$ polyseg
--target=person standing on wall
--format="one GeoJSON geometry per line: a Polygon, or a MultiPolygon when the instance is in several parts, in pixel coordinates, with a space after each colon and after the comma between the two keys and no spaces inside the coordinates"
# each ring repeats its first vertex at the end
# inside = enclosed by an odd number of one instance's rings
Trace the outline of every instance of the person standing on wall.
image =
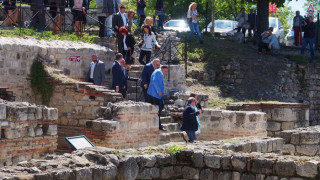
{"type": "Polygon", "coordinates": [[[125,14],[126,7],[122,4],[120,7],[120,11],[113,16],[112,25],[113,28],[117,38],[118,43],[118,52],[122,52],[121,51],[123,47],[122,46],[123,37],[120,32],[119,34],[119,29],[124,26],[124,27],[128,28],[128,19],[126,13],[125,14]]]}
{"type": "Polygon", "coordinates": [[[303,17],[300,15],[300,11],[296,11],[296,15],[293,19],[293,23],[294,37],[295,45],[297,46],[301,46],[302,44],[302,25],[303,17]]]}
{"type": "Polygon", "coordinates": [[[309,16],[308,18],[308,22],[304,21],[302,23],[302,29],[304,32],[303,43],[301,49],[301,54],[304,54],[305,49],[308,44],[309,44],[310,50],[310,54],[311,58],[310,63],[313,63],[313,59],[315,58],[314,49],[315,34],[316,30],[316,24],[312,21],[314,21],[314,17],[313,16],[309,16]]]}
{"type": "MultiPolygon", "coordinates": [[[[197,117],[200,113],[200,111],[198,111],[194,108],[196,105],[196,100],[193,96],[188,99],[188,103],[183,112],[182,118],[183,123],[182,124],[181,130],[186,132],[188,136],[188,141],[192,143],[196,141],[197,140],[196,135],[196,131],[198,131],[198,128],[197,117]]],[[[187,142],[184,136],[183,137],[185,140],[187,142]]]]}
{"type": "Polygon", "coordinates": [[[149,87],[151,76],[154,71],[160,67],[160,61],[157,57],[156,59],[154,59],[149,63],[144,66],[142,71],[140,75],[141,81],[141,86],[144,96],[145,102],[151,103],[151,98],[148,94],[147,92],[149,87]]]}
{"type": "Polygon", "coordinates": [[[158,16],[158,24],[157,29],[162,30],[164,29],[163,26],[165,16],[164,13],[165,4],[164,6],[164,0],[157,0],[156,5],[156,13],[158,16]]]}
{"type": "Polygon", "coordinates": [[[105,78],[105,66],[104,62],[103,62],[99,60],[97,55],[92,55],[92,63],[91,61],[90,66],[87,74],[85,80],[86,82],[90,82],[96,84],[94,85],[99,85],[104,86],[105,78]]]}
{"type": "Polygon", "coordinates": [[[124,61],[123,56],[121,53],[117,53],[116,55],[116,59],[112,66],[112,88],[117,92],[122,94],[123,98],[126,98],[126,92],[127,88],[126,86],[127,82],[127,78],[125,68],[123,68],[125,64],[125,59],[124,61]]]}
{"type": "Polygon", "coordinates": [[[239,14],[237,15],[236,19],[238,22],[238,27],[237,32],[240,32],[242,29],[242,32],[244,36],[243,35],[244,39],[244,43],[245,41],[245,37],[246,29],[249,29],[249,25],[250,26],[248,22],[247,23],[248,19],[248,15],[245,12],[245,8],[241,8],[241,10],[239,14]]]}
{"type": "Polygon", "coordinates": [[[96,0],[97,13],[98,17],[99,25],[99,37],[110,36],[112,31],[111,28],[112,18],[114,14],[118,12],[118,5],[117,0],[96,0]]]}
{"type": "Polygon", "coordinates": [[[42,32],[44,30],[45,26],[45,14],[44,10],[45,10],[44,4],[44,0],[31,0],[31,8],[32,12],[31,27],[32,27],[39,32],[42,32]]]}
{"type": "Polygon", "coordinates": [[[196,32],[199,38],[200,42],[200,44],[203,44],[201,33],[199,27],[198,20],[197,22],[198,16],[199,16],[196,7],[197,9],[197,3],[193,2],[189,5],[189,7],[187,15],[188,22],[190,29],[190,33],[188,39],[189,44],[191,41],[192,35],[193,37],[194,32],[196,32]]]}
{"type": "Polygon", "coordinates": [[[139,17],[139,25],[138,29],[141,28],[141,27],[143,23],[145,18],[146,18],[144,8],[145,10],[146,4],[146,0],[137,0],[137,14],[139,17]]]}
{"type": "Polygon", "coordinates": [[[162,98],[163,98],[164,92],[164,86],[163,75],[168,73],[169,67],[165,65],[164,64],[161,68],[154,71],[151,76],[150,81],[149,87],[147,91],[148,95],[152,96],[151,97],[151,104],[159,106],[158,117],[159,115],[159,129],[165,131],[167,130],[162,126],[160,118],[161,111],[163,110],[164,106],[164,102],[162,98]]]}

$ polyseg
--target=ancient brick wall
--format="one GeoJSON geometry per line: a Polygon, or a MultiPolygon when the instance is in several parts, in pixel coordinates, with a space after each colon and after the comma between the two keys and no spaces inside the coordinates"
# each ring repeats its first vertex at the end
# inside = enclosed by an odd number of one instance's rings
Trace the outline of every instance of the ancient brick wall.
{"type": "Polygon", "coordinates": [[[24,102],[8,102],[0,99],[0,126],[1,130],[0,143],[0,166],[16,164],[17,162],[33,158],[37,158],[46,153],[54,152],[57,147],[57,126],[58,112],[56,108],[49,108],[45,106],[38,106],[24,102]]]}
{"type": "Polygon", "coordinates": [[[281,131],[287,130],[291,130],[300,127],[305,127],[309,126],[309,104],[295,103],[236,103],[228,105],[227,109],[232,110],[258,111],[263,112],[267,114],[267,126],[268,136],[275,137],[279,137],[281,131]]]}
{"type": "Polygon", "coordinates": [[[235,111],[231,111],[208,109],[204,109],[203,113],[199,117],[200,122],[201,126],[201,136],[198,137],[202,140],[206,140],[210,141],[211,140],[231,138],[236,137],[259,136],[267,136],[267,118],[265,113],[257,112],[235,111]]]}
{"type": "MultiPolygon", "coordinates": [[[[80,42],[63,41],[55,40],[51,41],[41,40],[36,40],[32,38],[16,38],[0,37],[0,78],[1,86],[4,86],[14,93],[17,101],[25,101],[32,102],[33,93],[30,86],[30,68],[34,60],[40,56],[48,61],[57,68],[62,70],[72,78],[79,79],[83,79],[88,69],[91,59],[91,54],[98,54],[101,60],[105,62],[106,68],[109,73],[114,59],[113,51],[102,46],[80,42]],[[70,56],[78,56],[80,57],[79,61],[70,61],[70,56]]],[[[106,78],[106,84],[110,84],[108,78],[106,78]]]]}
{"type": "Polygon", "coordinates": [[[159,108],[150,104],[144,103],[137,103],[128,101],[130,102],[121,102],[113,104],[109,103],[107,107],[101,107],[100,112],[102,118],[92,121],[87,121],[86,126],[86,135],[95,145],[100,146],[115,148],[133,148],[150,146],[159,144],[159,122],[157,113],[159,108]]]}

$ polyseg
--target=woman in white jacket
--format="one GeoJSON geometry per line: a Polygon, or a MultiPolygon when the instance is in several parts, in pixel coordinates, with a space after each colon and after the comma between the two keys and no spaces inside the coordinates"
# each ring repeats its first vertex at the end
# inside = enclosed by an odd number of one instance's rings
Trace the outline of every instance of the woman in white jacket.
{"type": "Polygon", "coordinates": [[[155,35],[151,30],[150,26],[145,25],[143,28],[143,39],[140,43],[141,47],[140,51],[139,62],[143,65],[145,65],[149,63],[150,62],[152,47],[153,49],[153,42],[156,46],[156,47],[160,49],[161,48],[158,43],[156,39],[155,35]],[[146,62],[143,61],[143,60],[146,55],[146,62]]]}

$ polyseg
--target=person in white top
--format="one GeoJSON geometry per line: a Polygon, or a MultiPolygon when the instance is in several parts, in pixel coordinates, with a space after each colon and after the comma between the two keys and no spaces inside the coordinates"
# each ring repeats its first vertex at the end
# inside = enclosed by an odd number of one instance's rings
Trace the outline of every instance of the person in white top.
{"type": "Polygon", "coordinates": [[[241,8],[241,10],[239,14],[237,15],[236,19],[238,22],[238,27],[237,32],[241,32],[240,31],[242,28],[242,32],[244,35],[245,38],[246,29],[249,29],[250,27],[250,25],[248,23],[248,14],[245,13],[245,8],[241,8]]]}
{"type": "Polygon", "coordinates": [[[191,31],[188,38],[188,42],[190,42],[192,37],[194,33],[195,32],[196,32],[199,38],[201,44],[203,43],[201,33],[199,27],[198,21],[197,20],[199,15],[196,8],[197,8],[197,3],[194,2],[190,4],[189,7],[187,15],[188,23],[191,31]]]}
{"type": "Polygon", "coordinates": [[[145,65],[149,63],[150,61],[152,48],[153,46],[153,41],[156,47],[156,48],[160,49],[161,47],[158,43],[156,39],[155,35],[151,30],[150,26],[145,25],[143,28],[144,35],[143,36],[143,40],[139,43],[141,47],[139,59],[139,62],[143,65],[145,65]],[[146,62],[143,61],[143,60],[146,55],[146,62]]]}

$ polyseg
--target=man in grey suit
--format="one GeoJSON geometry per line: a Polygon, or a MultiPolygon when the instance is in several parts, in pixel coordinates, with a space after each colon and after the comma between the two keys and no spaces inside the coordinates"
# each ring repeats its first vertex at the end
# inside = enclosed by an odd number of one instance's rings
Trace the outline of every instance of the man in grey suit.
{"type": "Polygon", "coordinates": [[[97,55],[92,55],[92,62],[90,63],[90,67],[85,79],[86,82],[91,82],[95,84],[95,85],[99,85],[103,86],[104,85],[105,77],[105,66],[104,62],[103,62],[99,60],[97,55]]]}

